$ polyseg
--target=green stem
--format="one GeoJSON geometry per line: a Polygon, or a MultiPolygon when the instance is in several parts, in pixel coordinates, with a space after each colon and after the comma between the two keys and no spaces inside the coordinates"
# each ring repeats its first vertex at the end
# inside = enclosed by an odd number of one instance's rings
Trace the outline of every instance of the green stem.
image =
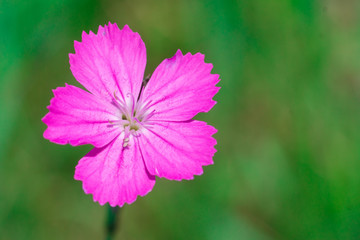
{"type": "Polygon", "coordinates": [[[112,240],[114,236],[117,229],[119,215],[120,213],[120,209],[119,207],[115,207],[107,206],[107,213],[106,232],[106,240],[112,240]]]}

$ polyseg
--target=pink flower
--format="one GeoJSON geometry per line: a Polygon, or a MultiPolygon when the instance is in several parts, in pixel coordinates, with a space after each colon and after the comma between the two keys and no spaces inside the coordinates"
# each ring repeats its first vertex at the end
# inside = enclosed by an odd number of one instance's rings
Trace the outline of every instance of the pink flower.
{"type": "Polygon", "coordinates": [[[146,48],[139,34],[132,31],[126,24],[121,31],[115,23],[99,27],[97,34],[83,32],[81,42],[74,41],[75,54],[70,54],[70,67],[74,76],[89,92],[68,84],[54,90],[54,98],[50,101],[49,112],[42,120],[48,126],[43,137],[55,143],[76,145],[91,144],[95,147],[79,161],[75,171],[75,179],[83,181],[83,189],[102,205],[108,202],[112,206],[121,206],[125,203],[129,204],[135,201],[138,195],[143,196],[152,190],[155,183],[155,176],[162,177],[172,180],[193,179],[194,175],[203,174],[202,166],[213,164],[216,141],[212,136],[218,130],[202,121],[191,120],[197,113],[209,111],[216,103],[212,98],[220,88],[215,86],[219,80],[219,75],[211,74],[212,64],[204,63],[204,55],[198,53],[194,55],[188,53],[184,56],[179,49],[172,58],[164,60],[156,69],[146,86],[142,85],[146,61],[146,48]]]}

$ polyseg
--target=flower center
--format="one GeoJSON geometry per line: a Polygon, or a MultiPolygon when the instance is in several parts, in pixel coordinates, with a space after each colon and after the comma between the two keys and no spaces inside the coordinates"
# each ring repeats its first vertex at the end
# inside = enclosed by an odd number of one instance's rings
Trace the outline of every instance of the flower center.
{"type": "Polygon", "coordinates": [[[154,111],[150,111],[149,106],[150,102],[144,103],[141,98],[136,101],[134,97],[131,93],[126,94],[124,101],[114,93],[114,103],[119,109],[118,115],[118,119],[114,121],[109,120],[110,124],[120,126],[121,130],[124,135],[123,147],[129,146],[130,140],[134,137],[140,137],[142,129],[149,126],[148,119],[153,115],[154,111]]]}

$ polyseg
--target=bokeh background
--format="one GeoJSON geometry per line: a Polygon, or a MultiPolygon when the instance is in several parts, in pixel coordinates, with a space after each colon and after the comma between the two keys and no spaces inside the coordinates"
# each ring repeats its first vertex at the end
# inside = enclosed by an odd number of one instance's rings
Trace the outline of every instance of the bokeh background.
{"type": "Polygon", "coordinates": [[[120,229],[115,239],[230,239],[360,239],[360,2],[356,0],[278,0],[201,1],[197,0],[170,1],[50,0],[0,0],[0,239],[105,239],[106,208],[94,203],[91,195],[85,195],[79,182],[73,179],[74,169],[78,160],[90,150],[91,146],[72,147],[53,144],[43,138],[42,134],[46,127],[41,120],[53,95],[51,90],[66,83],[77,85],[69,69],[68,53],[73,52],[73,40],[81,41],[81,31],[97,31],[98,26],[114,21],[120,26],[127,24],[141,35],[147,47],[148,64],[146,74],[151,73],[162,60],[172,56],[178,48],[185,52],[202,52],[214,66],[213,72],[221,75],[221,90],[215,98],[218,102],[211,112],[196,117],[215,126],[219,131],[215,136],[218,142],[214,165],[205,167],[204,175],[189,181],[178,182],[159,179],[151,193],[122,208],[120,229]]]}

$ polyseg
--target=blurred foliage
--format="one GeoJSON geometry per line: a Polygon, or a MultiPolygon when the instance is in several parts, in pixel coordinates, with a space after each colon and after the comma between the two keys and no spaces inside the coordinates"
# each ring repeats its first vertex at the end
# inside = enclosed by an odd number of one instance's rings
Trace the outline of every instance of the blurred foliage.
{"type": "Polygon", "coordinates": [[[221,90],[216,97],[218,103],[210,113],[200,114],[197,118],[207,121],[220,130],[216,135],[218,142],[214,166],[205,167],[204,175],[192,181],[177,182],[160,179],[150,194],[123,208],[118,239],[328,239],[359,239],[360,235],[360,43],[360,2],[355,0],[300,0],[278,1],[254,0],[204,1],[196,0],[170,1],[50,0],[1,0],[0,6],[0,239],[104,239],[105,208],[92,201],[92,196],[83,194],[80,182],[73,180],[74,168],[80,158],[88,152],[91,146],[74,147],[51,144],[41,136],[46,126],[41,122],[52,95],[51,90],[66,83],[78,85],[69,70],[68,53],[73,52],[73,40],[81,40],[81,31],[97,31],[97,27],[111,21],[121,26],[127,24],[141,35],[147,47],[148,64],[146,74],[151,73],[162,60],[172,56],[179,47],[184,52],[203,52],[206,56],[206,61],[214,64],[213,72],[221,75],[221,90]]]}

